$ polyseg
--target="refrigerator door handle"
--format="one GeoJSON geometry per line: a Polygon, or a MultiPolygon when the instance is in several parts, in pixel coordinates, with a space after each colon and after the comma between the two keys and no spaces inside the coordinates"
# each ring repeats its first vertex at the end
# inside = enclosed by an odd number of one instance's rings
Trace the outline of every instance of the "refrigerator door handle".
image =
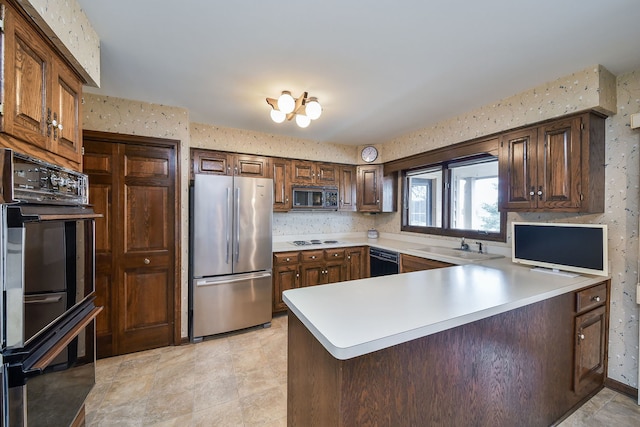
{"type": "Polygon", "coordinates": [[[240,188],[236,186],[236,195],[235,206],[236,210],[235,221],[235,251],[234,260],[237,264],[239,260],[240,248],[240,188]]]}
{"type": "Polygon", "coordinates": [[[232,214],[231,209],[232,211],[232,201],[231,188],[227,188],[227,207],[226,212],[227,216],[226,221],[227,226],[225,227],[226,231],[226,264],[229,264],[230,251],[231,237],[231,228],[232,224],[231,220],[232,214]]]}
{"type": "Polygon", "coordinates": [[[231,283],[244,281],[249,280],[262,278],[271,276],[271,271],[266,272],[254,273],[233,276],[233,278],[229,278],[229,276],[219,278],[196,280],[196,286],[207,286],[225,283],[231,283]]]}

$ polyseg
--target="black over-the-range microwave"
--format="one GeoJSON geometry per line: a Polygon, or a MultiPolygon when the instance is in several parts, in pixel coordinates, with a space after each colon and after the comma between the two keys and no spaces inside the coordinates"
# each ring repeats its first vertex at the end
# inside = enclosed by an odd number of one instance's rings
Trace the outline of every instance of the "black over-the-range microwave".
{"type": "Polygon", "coordinates": [[[313,209],[338,210],[338,189],[335,187],[296,187],[292,188],[293,198],[292,208],[296,209],[313,209]]]}

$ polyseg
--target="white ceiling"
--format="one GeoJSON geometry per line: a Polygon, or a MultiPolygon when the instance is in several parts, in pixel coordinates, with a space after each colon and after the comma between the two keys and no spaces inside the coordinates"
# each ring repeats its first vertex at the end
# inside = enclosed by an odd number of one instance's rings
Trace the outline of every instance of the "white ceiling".
{"type": "Polygon", "coordinates": [[[101,89],[87,88],[88,92],[187,108],[191,121],[320,141],[347,144],[380,143],[599,63],[617,75],[640,68],[640,3],[636,0],[482,0],[359,0],[270,0],[132,0],[78,0],[101,39],[101,89]],[[322,117],[303,130],[292,121],[276,125],[270,119],[265,97],[277,97],[282,90],[290,90],[295,97],[304,91],[318,98],[324,109],[322,117]]]}

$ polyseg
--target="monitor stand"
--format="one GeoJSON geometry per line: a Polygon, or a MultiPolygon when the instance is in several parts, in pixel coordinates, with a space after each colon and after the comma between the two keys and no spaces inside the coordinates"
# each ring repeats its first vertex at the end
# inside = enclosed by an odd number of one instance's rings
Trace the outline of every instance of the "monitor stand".
{"type": "Polygon", "coordinates": [[[565,277],[574,278],[579,276],[579,274],[568,272],[553,268],[533,267],[535,268],[531,268],[531,271],[557,275],[565,277]]]}

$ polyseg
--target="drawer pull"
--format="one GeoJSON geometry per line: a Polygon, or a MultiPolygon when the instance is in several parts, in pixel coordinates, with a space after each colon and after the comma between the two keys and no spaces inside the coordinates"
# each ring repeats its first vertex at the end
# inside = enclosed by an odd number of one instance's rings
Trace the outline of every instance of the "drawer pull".
{"type": "Polygon", "coordinates": [[[289,262],[290,260],[291,259],[287,257],[286,260],[286,262],[289,262]]]}
{"type": "Polygon", "coordinates": [[[309,258],[313,259],[316,259],[316,256],[314,255],[309,258]]]}
{"type": "Polygon", "coordinates": [[[339,254],[338,253],[334,253],[334,257],[338,257],[339,254]]]}
{"type": "Polygon", "coordinates": [[[593,298],[592,296],[592,301],[596,302],[600,302],[601,300],[600,296],[594,296],[593,298]]]}
{"type": "Polygon", "coordinates": [[[143,262],[144,262],[145,265],[149,265],[150,264],[150,260],[149,258],[145,258],[143,262]]]}

